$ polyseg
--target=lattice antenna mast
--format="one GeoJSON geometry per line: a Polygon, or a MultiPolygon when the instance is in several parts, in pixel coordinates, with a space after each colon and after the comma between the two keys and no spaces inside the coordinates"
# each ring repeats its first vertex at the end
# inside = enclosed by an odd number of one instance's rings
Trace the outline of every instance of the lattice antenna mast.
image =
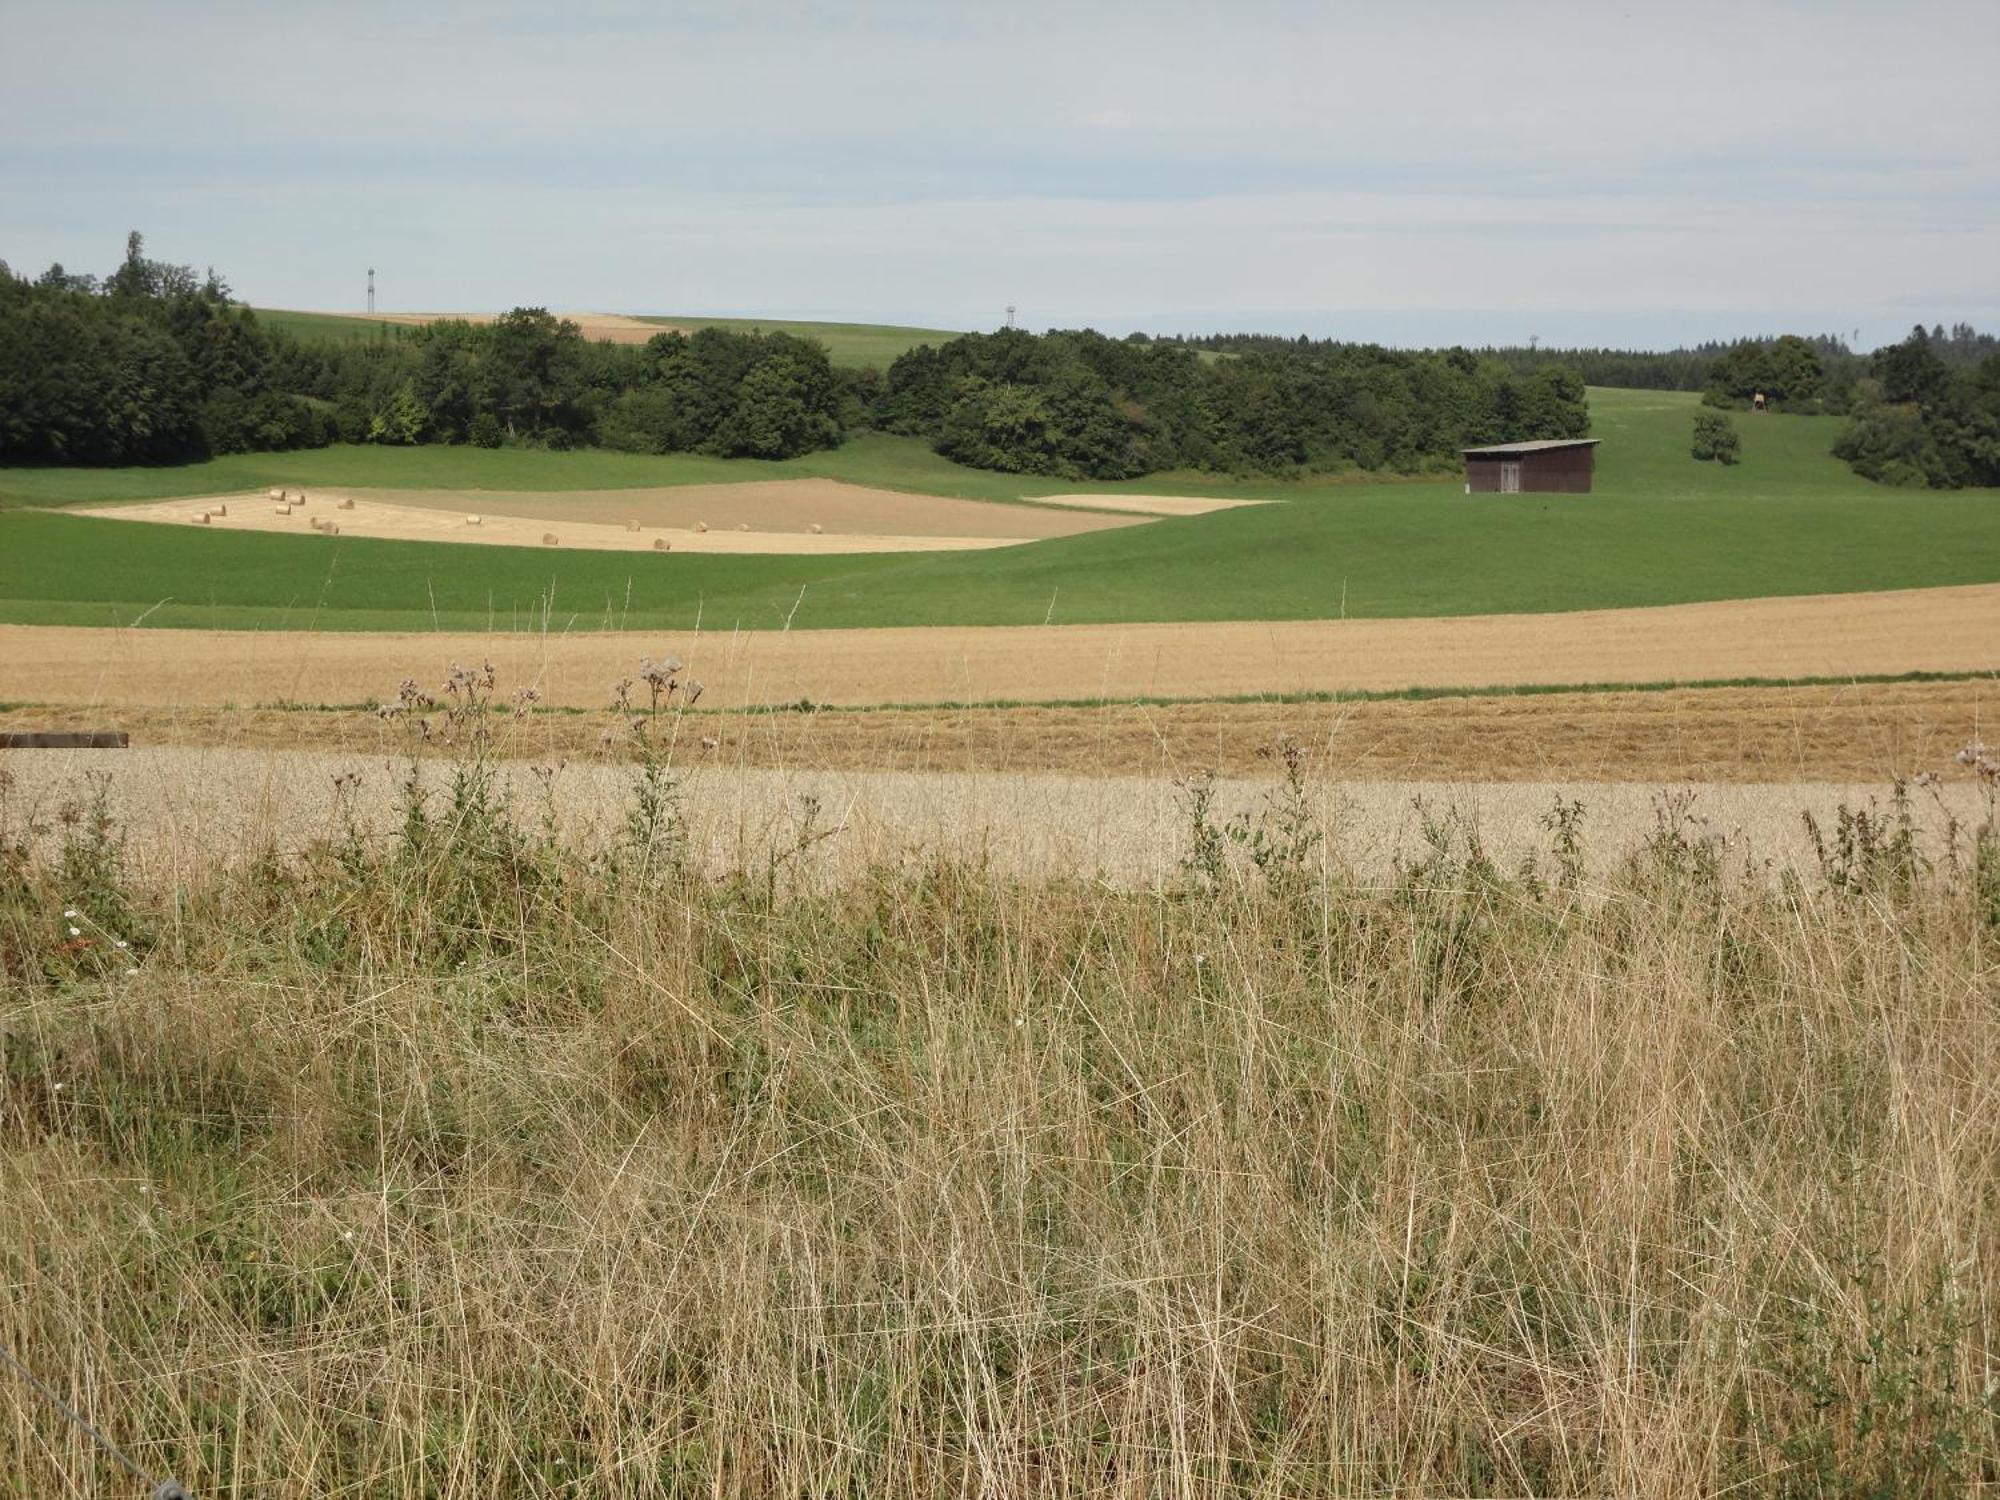
{"type": "Polygon", "coordinates": [[[1012,331],[1016,326],[1016,317],[1017,309],[1015,305],[1009,304],[1006,308],[1006,328],[1012,331]]]}
{"type": "Polygon", "coordinates": [[[368,269],[367,294],[367,313],[374,314],[376,306],[375,270],[372,266],[368,269]]]}

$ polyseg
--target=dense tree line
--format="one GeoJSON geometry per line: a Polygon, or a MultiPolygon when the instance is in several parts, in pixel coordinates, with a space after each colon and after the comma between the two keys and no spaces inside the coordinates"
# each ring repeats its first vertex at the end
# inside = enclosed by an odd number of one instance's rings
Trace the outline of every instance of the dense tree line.
{"type": "MultiPolygon", "coordinates": [[[[1525,376],[1553,366],[1577,373],[1587,385],[1700,392],[1710,388],[1714,364],[1741,346],[1764,346],[1776,341],[1762,336],[1732,344],[1719,341],[1661,351],[1589,347],[1523,346],[1488,346],[1472,351],[1477,358],[1502,364],[1525,376]]],[[[1251,334],[1219,334],[1158,340],[1218,353],[1238,354],[1340,346],[1338,341],[1251,334]]],[[[1803,340],[1828,362],[1852,357],[1844,343],[1832,335],[1820,335],[1803,340]]]]}
{"type": "Polygon", "coordinates": [[[262,325],[215,274],[150,260],[136,231],[120,265],[103,278],[54,267],[33,280],[0,266],[0,460],[120,464],[343,443],[574,446],[780,458],[838,444],[849,429],[867,426],[923,437],[944,456],[976,467],[1076,478],[1124,478],[1170,469],[1278,474],[1349,469],[1418,472],[1450,465],[1463,445],[1588,433],[1585,383],[1703,391],[1710,406],[1744,407],[1759,393],[1782,409],[1853,414],[1835,451],[1871,479],[1942,487],[2000,484],[2000,340],[1964,324],[1923,330],[1865,360],[1836,338],[1784,336],[1658,352],[1528,348],[1402,352],[1367,344],[1249,334],[1111,340],[1091,331],[970,335],[903,354],[886,373],[834,370],[819,343],[778,333],[664,332],[641,347],[587,341],[575,324],[537,308],[518,308],[487,325],[446,320],[370,341],[307,343],[262,325]]]}
{"type": "Polygon", "coordinates": [[[1863,476],[1888,484],[1942,488],[2000,485],[2000,347],[1972,366],[1962,362],[1965,353],[1980,346],[1971,339],[1953,339],[1917,326],[1903,342],[1876,351],[1855,391],[1852,420],[1833,450],[1863,476]]]}
{"type": "Polygon", "coordinates": [[[107,278],[71,274],[58,264],[33,281],[0,267],[0,460],[112,464],[174,461],[235,452],[289,449],[335,442],[519,444],[557,448],[596,443],[642,452],[699,451],[726,456],[783,457],[837,444],[846,425],[867,419],[871,384],[837,374],[820,344],[787,336],[704,329],[691,336],[667,331],[638,348],[585,340],[576,325],[539,309],[519,308],[487,325],[447,320],[372,341],[306,343],[261,325],[217,276],[149,260],[134,232],[123,264],[107,278]]]}
{"type": "Polygon", "coordinates": [[[1413,472],[1454,462],[1462,445],[1524,438],[1582,436],[1589,430],[1583,383],[1573,372],[1552,368],[1526,377],[1461,350],[1415,355],[1364,345],[1312,343],[1255,348],[1228,359],[1207,359],[1175,341],[1112,340],[1091,331],[1033,334],[1010,329],[913,349],[891,365],[875,403],[876,421],[887,430],[923,436],[944,456],[977,467],[1077,478],[1115,479],[1170,469],[1268,473],[1359,469],[1413,472]]]}
{"type": "Polygon", "coordinates": [[[329,440],[323,408],[287,389],[277,375],[272,345],[248,310],[233,305],[220,278],[147,259],[137,233],[129,237],[125,261],[108,278],[69,274],[58,264],[33,283],[13,275],[0,262],[0,458],[107,464],[171,460],[202,453],[310,446],[329,440]]]}
{"type": "Polygon", "coordinates": [[[1551,360],[1577,370],[1588,384],[1629,388],[1701,392],[1712,406],[1747,407],[1758,390],[1792,410],[1837,409],[1865,363],[1837,335],[1786,335],[1749,337],[1731,342],[1714,341],[1668,350],[1505,348],[1481,351],[1517,369],[1532,370],[1551,360]],[[1813,394],[1774,395],[1774,385],[1789,393],[1808,384],[1813,394]],[[1800,376],[1802,363],[1814,371],[1809,379],[1800,376]]]}

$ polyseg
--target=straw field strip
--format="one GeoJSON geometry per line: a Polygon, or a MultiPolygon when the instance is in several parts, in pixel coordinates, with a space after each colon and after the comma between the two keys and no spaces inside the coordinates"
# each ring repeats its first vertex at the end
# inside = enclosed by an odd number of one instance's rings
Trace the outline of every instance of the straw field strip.
{"type": "Polygon", "coordinates": [[[710,705],[911,703],[1222,696],[1256,693],[1895,674],[1917,671],[1989,672],[2000,666],[2000,584],[1863,594],[1803,596],[1549,615],[1039,627],[917,628],[726,632],[676,636],[608,632],[528,634],[390,634],[0,627],[0,701],[131,706],[363,702],[387,692],[417,663],[491,660],[508,683],[534,683],[547,703],[595,708],[641,654],[672,650],[707,684],[710,705]]]}

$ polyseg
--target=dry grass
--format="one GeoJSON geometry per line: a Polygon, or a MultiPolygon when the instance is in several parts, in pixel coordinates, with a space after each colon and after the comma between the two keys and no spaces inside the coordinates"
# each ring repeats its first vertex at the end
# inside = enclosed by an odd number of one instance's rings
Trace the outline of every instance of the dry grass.
{"type": "Polygon", "coordinates": [[[301,507],[241,506],[226,518],[215,514],[218,496],[75,508],[73,514],[160,524],[204,524],[241,530],[303,535],[337,507],[343,534],[383,539],[525,546],[541,543],[545,523],[561,522],[561,545],[592,550],[650,550],[661,536],[677,551],[778,555],[837,555],[867,552],[981,549],[1138,523],[1136,518],[1089,515],[1074,511],[899,493],[819,479],[615,491],[529,492],[414,490],[314,491],[301,507]]]}
{"type": "Polygon", "coordinates": [[[811,701],[850,704],[1152,696],[1202,697],[1268,692],[1894,674],[1916,671],[1995,671],[1992,621],[2000,616],[2000,584],[1877,593],[1766,599],[1564,614],[1418,619],[1094,626],[753,631],[671,639],[620,634],[384,634],[0,626],[0,700],[54,704],[211,706],[281,701],[364,702],[415,661],[492,659],[509,682],[533,681],[548,703],[595,708],[625,662],[668,645],[691,660],[718,707],[811,701]]]}
{"type": "MultiPolygon", "coordinates": [[[[331,812],[320,846],[280,856],[217,825],[128,840],[84,806],[47,859],[18,847],[21,787],[0,818],[0,1203],[0,1337],[144,1462],[206,1494],[1048,1495],[1639,1494],[1959,1495],[2000,1481],[1993,1318],[2000,1281],[2000,846],[1928,865],[1887,826],[1798,880],[1731,874],[1703,831],[1672,817],[1633,843],[1594,815],[1582,827],[1596,879],[1578,888],[1559,834],[1546,830],[1538,878],[1504,874],[1441,808],[1404,868],[1379,884],[1346,865],[1343,827],[1263,799],[1202,858],[1198,823],[1159,798],[1153,839],[1197,857],[1166,889],[1128,891],[926,849],[831,884],[804,878],[830,808],[715,879],[676,868],[673,832],[583,852],[495,809],[475,766],[397,834],[357,837],[331,812]]],[[[131,1491],[17,1382],[0,1382],[0,1487],[23,1494],[131,1491]]],[[[304,797],[329,767],[267,756],[272,794],[304,797]]],[[[688,818],[730,821],[729,790],[704,776],[682,789],[688,818]]],[[[1050,787],[1028,786],[1009,817],[1049,816],[1050,787]]],[[[793,788],[743,783],[767,817],[793,788]]],[[[216,760],[185,765],[195,791],[227,778],[216,760]]],[[[1107,814],[1134,793],[1093,781],[1107,814]]]]}

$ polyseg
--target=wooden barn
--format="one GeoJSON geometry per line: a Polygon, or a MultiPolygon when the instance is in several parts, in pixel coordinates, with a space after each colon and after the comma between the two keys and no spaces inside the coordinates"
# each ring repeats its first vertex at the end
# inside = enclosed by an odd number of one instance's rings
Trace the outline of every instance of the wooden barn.
{"type": "Polygon", "coordinates": [[[1463,449],[1466,493],[1506,493],[1543,492],[1587,493],[1591,491],[1596,438],[1528,441],[1463,449]]]}

